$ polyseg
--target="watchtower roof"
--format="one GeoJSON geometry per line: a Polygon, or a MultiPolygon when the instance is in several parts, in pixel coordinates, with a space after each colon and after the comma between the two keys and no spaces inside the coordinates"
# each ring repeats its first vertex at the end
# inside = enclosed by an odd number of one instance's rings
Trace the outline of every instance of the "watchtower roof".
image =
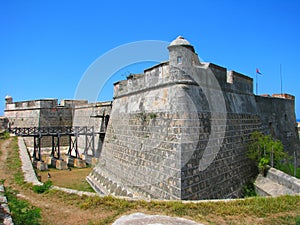
{"type": "Polygon", "coordinates": [[[186,40],[183,36],[178,36],[177,38],[170,43],[168,47],[177,46],[184,46],[190,48],[194,51],[194,47],[190,44],[190,42],[186,40]]]}

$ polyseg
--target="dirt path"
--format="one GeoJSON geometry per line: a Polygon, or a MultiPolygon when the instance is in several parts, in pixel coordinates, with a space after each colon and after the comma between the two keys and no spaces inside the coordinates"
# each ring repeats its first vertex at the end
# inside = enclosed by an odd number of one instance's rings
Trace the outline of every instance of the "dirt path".
{"type": "Polygon", "coordinates": [[[9,139],[0,142],[0,147],[1,151],[0,158],[0,179],[5,179],[5,186],[10,187],[19,191],[18,197],[22,198],[28,201],[33,205],[41,209],[42,221],[42,225],[64,225],[69,224],[80,225],[89,224],[89,222],[96,223],[100,221],[108,214],[97,213],[95,210],[85,210],[76,205],[72,205],[65,203],[63,198],[56,196],[44,194],[37,194],[33,192],[30,188],[21,187],[12,182],[13,178],[13,174],[9,174],[8,170],[6,166],[6,160],[10,151],[12,151],[11,144],[13,139],[9,139]]]}
{"type": "Polygon", "coordinates": [[[1,143],[0,148],[1,151],[0,156],[0,175],[1,173],[0,179],[7,179],[9,177],[6,172],[6,166],[5,162],[7,158],[9,149],[9,146],[11,142],[11,139],[6,139],[8,140],[3,140],[5,141],[1,143]]]}

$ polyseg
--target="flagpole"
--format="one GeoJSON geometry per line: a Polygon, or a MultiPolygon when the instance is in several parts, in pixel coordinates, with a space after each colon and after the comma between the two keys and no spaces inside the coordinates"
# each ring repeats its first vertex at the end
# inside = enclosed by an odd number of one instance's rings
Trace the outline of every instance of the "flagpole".
{"type": "Polygon", "coordinates": [[[258,80],[257,75],[257,71],[256,73],[256,96],[258,93],[258,81],[257,78],[258,80]]]}
{"type": "Polygon", "coordinates": [[[280,75],[281,89],[281,96],[283,94],[282,81],[282,66],[280,63],[280,75]]]}

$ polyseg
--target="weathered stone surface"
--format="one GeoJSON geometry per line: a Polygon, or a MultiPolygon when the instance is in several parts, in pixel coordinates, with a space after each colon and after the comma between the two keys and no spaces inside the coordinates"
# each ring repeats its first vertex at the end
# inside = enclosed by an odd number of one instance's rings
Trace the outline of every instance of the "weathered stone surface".
{"type": "Polygon", "coordinates": [[[3,185],[0,185],[0,224],[7,225],[12,225],[14,224],[11,217],[11,213],[9,208],[8,205],[7,198],[5,196],[5,190],[3,185]]]}
{"type": "Polygon", "coordinates": [[[156,225],[202,225],[193,221],[182,218],[165,216],[161,215],[149,215],[141,213],[135,213],[125,216],[123,216],[116,220],[113,224],[114,225],[151,225],[149,224],[156,225]]]}
{"type": "Polygon", "coordinates": [[[37,169],[41,171],[45,171],[48,170],[48,164],[41,161],[36,161],[35,160],[34,165],[37,169]]]}
{"type": "Polygon", "coordinates": [[[68,165],[73,167],[80,168],[85,168],[87,166],[85,160],[80,159],[71,157],[68,157],[67,162],[68,165]]]}
{"type": "Polygon", "coordinates": [[[262,196],[271,196],[290,195],[299,195],[300,193],[300,179],[298,179],[282,172],[274,168],[270,168],[267,173],[266,177],[259,175],[254,183],[257,193],[262,196]]]}
{"type": "Polygon", "coordinates": [[[55,159],[55,168],[61,170],[67,170],[68,168],[67,162],[63,160],[61,160],[55,159]]]}
{"type": "MultiPolygon", "coordinates": [[[[127,80],[115,83],[114,101],[102,151],[98,164],[89,176],[92,186],[103,193],[118,195],[125,195],[129,193],[136,197],[167,199],[186,199],[235,198],[241,195],[242,186],[256,174],[256,170],[246,156],[247,147],[250,135],[253,131],[265,131],[266,115],[271,115],[275,106],[267,108],[263,105],[263,101],[268,101],[268,98],[261,99],[253,94],[253,79],[246,76],[213,64],[200,62],[191,45],[175,45],[169,45],[169,61],[160,64],[144,71],[144,75],[130,75],[127,80]]],[[[292,115],[291,120],[294,120],[294,101],[281,99],[276,102],[278,109],[282,106],[289,108],[288,113],[292,115]]],[[[293,128],[292,122],[286,120],[281,120],[278,125],[293,128]]],[[[284,112],[275,110],[276,116],[281,117],[284,112]]],[[[294,143],[299,146],[299,142],[294,143]]]]}

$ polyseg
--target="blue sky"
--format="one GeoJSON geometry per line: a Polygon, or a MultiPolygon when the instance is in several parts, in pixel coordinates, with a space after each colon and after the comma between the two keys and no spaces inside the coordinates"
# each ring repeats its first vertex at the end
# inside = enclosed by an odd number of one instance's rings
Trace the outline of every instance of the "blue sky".
{"type": "MultiPolygon", "coordinates": [[[[205,61],[217,64],[255,78],[255,69],[259,68],[263,76],[259,77],[259,94],[266,93],[280,93],[280,64],[282,65],[283,91],[296,96],[296,107],[297,117],[300,118],[300,95],[298,66],[300,49],[300,1],[295,0],[231,1],[158,1],[60,1],[56,0],[48,1],[12,1],[2,0],[0,4],[0,72],[1,76],[0,87],[0,115],[3,114],[5,95],[11,95],[17,101],[46,98],[70,99],[74,97],[78,85],[84,73],[97,58],[112,49],[124,44],[136,41],[149,40],[158,40],[170,42],[180,34],[192,43],[200,57],[205,61]]],[[[99,100],[107,100],[111,98],[113,88],[111,85],[115,80],[124,79],[128,73],[142,71],[143,65],[136,65],[130,68],[123,68],[118,74],[113,77],[101,93],[99,100]]],[[[148,63],[146,67],[152,65],[148,63]]]]}

